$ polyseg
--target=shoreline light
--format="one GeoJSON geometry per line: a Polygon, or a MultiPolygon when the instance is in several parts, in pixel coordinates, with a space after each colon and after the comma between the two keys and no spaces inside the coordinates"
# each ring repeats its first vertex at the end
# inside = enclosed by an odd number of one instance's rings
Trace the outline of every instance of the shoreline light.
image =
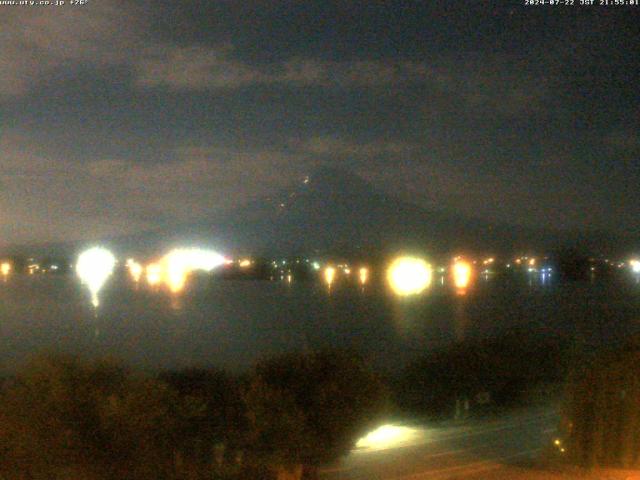
{"type": "Polygon", "coordinates": [[[325,281],[330,288],[335,279],[336,269],[333,267],[329,266],[325,268],[324,273],[325,281]]]}
{"type": "Polygon", "coordinates": [[[159,264],[155,263],[150,263],[146,268],[146,279],[148,284],[152,286],[158,285],[162,279],[162,268],[159,264]]]}
{"type": "Polygon", "coordinates": [[[5,277],[7,277],[10,273],[12,269],[12,267],[11,263],[7,262],[3,262],[0,266],[0,273],[5,277]]]}
{"type": "Polygon", "coordinates": [[[128,269],[131,276],[135,283],[139,282],[143,272],[143,268],[141,264],[137,262],[133,259],[127,259],[126,265],[128,269]]]}
{"type": "Polygon", "coordinates": [[[427,262],[422,259],[413,257],[399,257],[391,263],[387,271],[387,278],[390,286],[395,294],[402,296],[406,296],[420,294],[431,285],[432,277],[432,268],[427,262]]]}
{"type": "Polygon", "coordinates": [[[363,267],[359,269],[359,278],[361,285],[365,285],[367,283],[369,275],[369,270],[365,267],[363,267]]]}
{"type": "Polygon", "coordinates": [[[164,267],[164,271],[166,275],[165,280],[170,290],[174,293],[181,291],[185,286],[187,278],[193,271],[200,270],[207,272],[226,263],[227,259],[213,250],[209,250],[194,248],[179,248],[171,251],[161,260],[164,267]]]}
{"type": "Polygon", "coordinates": [[[110,276],[112,275],[116,262],[114,255],[109,251],[100,247],[95,247],[81,253],[76,264],[76,271],[83,284],[87,286],[90,291],[93,306],[97,308],[99,304],[98,294],[110,276]]]}
{"type": "Polygon", "coordinates": [[[457,260],[454,264],[452,268],[452,273],[454,285],[456,289],[461,290],[465,290],[469,285],[471,281],[472,272],[472,268],[470,264],[463,260],[457,260]]]}

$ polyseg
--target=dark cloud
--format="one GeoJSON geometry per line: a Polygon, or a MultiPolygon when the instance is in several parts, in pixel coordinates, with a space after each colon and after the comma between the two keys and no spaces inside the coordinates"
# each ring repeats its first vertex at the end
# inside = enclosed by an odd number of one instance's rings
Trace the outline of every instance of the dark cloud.
{"type": "Polygon", "coordinates": [[[378,185],[416,202],[513,223],[629,230],[640,228],[640,189],[637,85],[632,81],[640,56],[632,39],[640,33],[637,10],[617,8],[526,8],[518,2],[498,6],[493,2],[197,2],[131,1],[104,0],[81,7],[43,9],[0,7],[0,204],[4,218],[0,233],[4,243],[119,234],[200,218],[280,188],[321,164],[334,163],[353,169],[378,185]]]}

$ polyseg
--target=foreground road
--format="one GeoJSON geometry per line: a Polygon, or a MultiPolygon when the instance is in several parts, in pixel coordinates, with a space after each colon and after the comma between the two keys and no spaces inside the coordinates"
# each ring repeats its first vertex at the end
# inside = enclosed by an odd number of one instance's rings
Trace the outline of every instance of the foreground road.
{"type": "Polygon", "coordinates": [[[386,426],[361,441],[358,448],[336,465],[321,471],[322,480],[403,480],[484,478],[510,466],[535,458],[541,450],[550,446],[555,438],[558,416],[554,409],[550,407],[531,409],[511,414],[497,419],[436,426],[386,426]]]}

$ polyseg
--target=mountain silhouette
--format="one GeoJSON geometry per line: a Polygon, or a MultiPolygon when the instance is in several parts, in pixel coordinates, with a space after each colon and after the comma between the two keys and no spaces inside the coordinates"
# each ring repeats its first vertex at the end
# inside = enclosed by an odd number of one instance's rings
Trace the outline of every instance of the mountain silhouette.
{"type": "MultiPolygon", "coordinates": [[[[414,250],[436,254],[448,254],[456,252],[479,253],[496,253],[549,252],[565,246],[580,246],[581,250],[602,253],[618,252],[635,239],[623,239],[608,232],[571,232],[494,223],[442,210],[425,208],[378,189],[350,171],[333,167],[322,167],[292,185],[273,194],[253,200],[240,207],[206,217],[196,222],[168,227],[138,234],[101,240],[103,244],[123,254],[157,255],[160,251],[179,245],[203,245],[230,254],[278,255],[327,254],[350,256],[414,250]]],[[[39,250],[74,252],[86,245],[86,241],[43,247],[39,250]]]]}
{"type": "Polygon", "coordinates": [[[360,177],[346,170],[333,167],[322,167],[295,184],[272,195],[254,200],[243,206],[161,234],[163,238],[181,239],[218,245],[226,251],[261,252],[272,254],[297,254],[317,252],[336,253],[347,255],[363,252],[418,248],[436,252],[518,249],[544,242],[554,236],[548,232],[496,224],[443,211],[427,209],[375,188],[360,177]]]}

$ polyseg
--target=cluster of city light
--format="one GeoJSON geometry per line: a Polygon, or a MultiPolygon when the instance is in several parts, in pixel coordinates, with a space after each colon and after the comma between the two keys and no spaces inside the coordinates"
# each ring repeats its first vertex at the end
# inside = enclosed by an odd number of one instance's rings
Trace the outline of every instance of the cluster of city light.
{"type": "MultiPolygon", "coordinates": [[[[246,257],[231,261],[214,251],[196,248],[179,248],[172,250],[159,260],[145,266],[130,257],[125,264],[133,281],[137,283],[144,277],[150,286],[165,284],[171,292],[177,293],[184,289],[187,279],[191,273],[198,270],[208,272],[224,264],[236,264],[243,269],[254,265],[254,260],[246,257]]],[[[386,279],[392,291],[399,296],[408,296],[420,294],[430,287],[433,279],[434,270],[426,260],[417,257],[401,256],[393,260],[387,268],[386,279]]],[[[104,284],[112,274],[117,262],[113,254],[104,248],[94,247],[84,252],[79,256],[76,268],[77,274],[90,291],[92,303],[97,307],[99,303],[98,295],[104,284]]],[[[483,275],[491,273],[486,267],[497,262],[494,257],[471,261],[464,260],[461,256],[456,256],[449,268],[440,267],[435,270],[439,275],[439,281],[444,284],[445,276],[448,270],[453,286],[458,294],[465,293],[473,279],[475,264],[484,265],[483,275]]],[[[322,277],[330,289],[337,280],[339,275],[347,277],[352,273],[352,267],[345,263],[334,265],[327,262],[321,272],[322,277]]],[[[552,272],[552,268],[544,264],[545,256],[539,263],[535,257],[521,256],[512,261],[517,265],[522,265],[530,272],[541,272],[544,281],[552,272]]],[[[364,287],[370,280],[370,269],[362,266],[355,269],[357,282],[364,287]]],[[[0,262],[0,274],[6,278],[11,272],[14,266],[9,262],[0,262]]],[[[634,258],[627,263],[633,273],[640,274],[640,259],[634,258]]],[[[41,270],[40,265],[30,258],[26,268],[30,274],[41,270]]],[[[321,270],[320,262],[307,260],[298,260],[294,263],[308,263],[313,270],[321,270]]],[[[280,278],[292,284],[293,278],[292,271],[283,271],[280,278]]],[[[271,262],[276,266],[288,264],[286,260],[271,262]]],[[[51,270],[57,270],[57,266],[51,266],[51,270]]],[[[511,263],[507,263],[507,268],[511,268],[511,263]]]]}
{"type": "Polygon", "coordinates": [[[81,281],[90,290],[92,304],[97,308],[99,304],[98,294],[113,272],[116,262],[114,255],[109,251],[103,248],[95,247],[81,253],[77,261],[76,268],[76,272],[81,281]]]}
{"type": "MultiPolygon", "coordinates": [[[[179,248],[171,251],[163,257],[160,261],[149,263],[146,267],[132,258],[127,259],[125,265],[133,281],[138,283],[144,275],[148,284],[154,286],[163,283],[174,293],[178,292],[183,289],[189,274],[198,270],[208,272],[227,262],[226,258],[214,251],[195,248],[179,248]]],[[[96,308],[99,304],[99,292],[112,274],[117,262],[115,256],[109,251],[100,247],[94,247],[81,253],[76,264],[76,272],[81,281],[90,290],[92,303],[96,308]]],[[[0,264],[0,272],[4,271],[0,264]]]]}
{"type": "Polygon", "coordinates": [[[394,293],[400,296],[406,296],[420,294],[431,285],[432,277],[432,267],[424,259],[413,257],[399,257],[392,262],[387,271],[387,278],[389,285],[394,293]]]}

